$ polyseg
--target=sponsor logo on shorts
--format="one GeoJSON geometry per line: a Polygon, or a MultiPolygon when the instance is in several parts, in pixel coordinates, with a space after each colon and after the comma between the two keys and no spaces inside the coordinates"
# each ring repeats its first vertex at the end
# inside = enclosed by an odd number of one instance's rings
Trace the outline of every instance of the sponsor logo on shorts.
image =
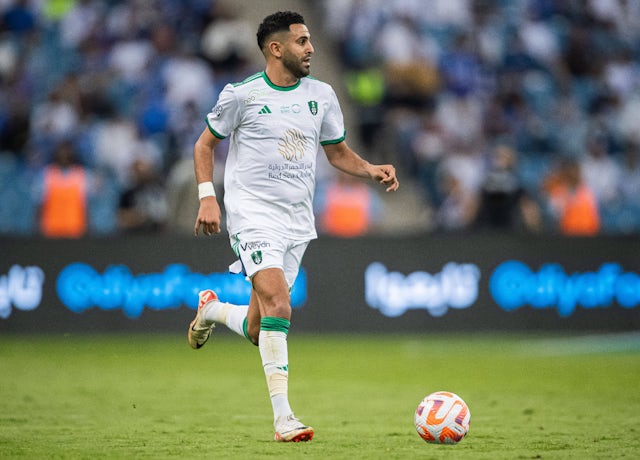
{"type": "Polygon", "coordinates": [[[241,242],[240,247],[242,251],[250,251],[262,249],[270,247],[270,243],[267,241],[252,241],[250,242],[242,243],[241,242]]]}

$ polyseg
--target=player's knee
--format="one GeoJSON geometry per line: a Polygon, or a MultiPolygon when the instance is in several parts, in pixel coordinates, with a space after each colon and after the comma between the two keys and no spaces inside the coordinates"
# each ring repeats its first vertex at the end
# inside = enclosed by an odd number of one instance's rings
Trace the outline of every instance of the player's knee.
{"type": "Polygon", "coordinates": [[[265,316],[281,318],[290,319],[291,315],[291,304],[287,301],[280,302],[275,302],[269,306],[265,306],[265,316]]]}

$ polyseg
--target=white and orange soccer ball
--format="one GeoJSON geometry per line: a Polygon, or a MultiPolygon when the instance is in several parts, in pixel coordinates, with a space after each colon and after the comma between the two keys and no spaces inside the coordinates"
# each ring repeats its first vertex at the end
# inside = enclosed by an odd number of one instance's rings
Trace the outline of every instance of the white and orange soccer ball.
{"type": "Polygon", "coordinates": [[[427,396],[421,401],[416,410],[414,417],[415,427],[419,435],[426,441],[430,443],[445,444],[456,444],[462,440],[468,432],[470,423],[470,412],[468,407],[464,400],[454,393],[445,391],[438,391],[427,396]]]}

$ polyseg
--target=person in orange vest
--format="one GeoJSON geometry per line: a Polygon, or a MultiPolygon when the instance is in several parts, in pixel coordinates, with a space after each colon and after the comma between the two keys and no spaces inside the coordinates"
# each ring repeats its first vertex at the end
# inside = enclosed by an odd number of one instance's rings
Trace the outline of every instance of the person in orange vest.
{"type": "Polygon", "coordinates": [[[595,236],[600,232],[601,226],[600,213],[594,192],[583,179],[579,163],[573,159],[566,159],[560,166],[559,170],[551,174],[546,180],[543,186],[548,198],[552,211],[557,219],[558,229],[562,234],[569,236],[595,236]]]}
{"type": "Polygon", "coordinates": [[[52,162],[44,168],[41,184],[39,226],[40,233],[47,238],[80,238],[86,234],[88,226],[88,204],[90,185],[90,175],[86,168],[76,162],[75,150],[71,142],[63,141],[56,148],[52,162]]]}
{"type": "Polygon", "coordinates": [[[319,215],[319,229],[325,234],[338,237],[349,238],[361,236],[367,234],[380,218],[382,205],[379,198],[368,185],[345,173],[338,172],[335,178],[329,181],[325,186],[320,188],[317,198],[316,208],[319,215]]]}

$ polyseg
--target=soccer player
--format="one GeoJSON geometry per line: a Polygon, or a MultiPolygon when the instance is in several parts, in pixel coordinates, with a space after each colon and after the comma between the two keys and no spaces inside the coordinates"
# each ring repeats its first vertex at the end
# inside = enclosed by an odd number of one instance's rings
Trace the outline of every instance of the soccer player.
{"type": "Polygon", "coordinates": [[[239,260],[229,270],[244,273],[252,283],[249,305],[241,306],[220,302],[215,292],[208,290],[200,292],[197,313],[189,328],[188,341],[192,348],[201,348],[208,339],[216,323],[221,323],[259,347],[274,415],[275,440],[287,442],[311,441],[314,431],[295,417],[288,401],[288,357],[287,338],[291,317],[290,290],[296,278],[303,255],[310,241],[317,237],[312,206],[315,183],[316,156],[321,145],[331,165],[346,173],[379,182],[389,191],[396,191],[399,185],[393,165],[372,165],[347,146],[341,109],[332,87],[309,76],[311,60],[314,51],[309,31],[301,14],[288,11],[275,13],[265,18],[258,28],[257,41],[266,61],[265,70],[235,84],[226,85],[205,121],[207,125],[194,146],[195,175],[198,183],[200,204],[194,230],[196,236],[201,229],[206,236],[220,233],[221,213],[213,184],[213,152],[220,140],[231,136],[224,178],[227,225],[231,246],[239,260]]]}

